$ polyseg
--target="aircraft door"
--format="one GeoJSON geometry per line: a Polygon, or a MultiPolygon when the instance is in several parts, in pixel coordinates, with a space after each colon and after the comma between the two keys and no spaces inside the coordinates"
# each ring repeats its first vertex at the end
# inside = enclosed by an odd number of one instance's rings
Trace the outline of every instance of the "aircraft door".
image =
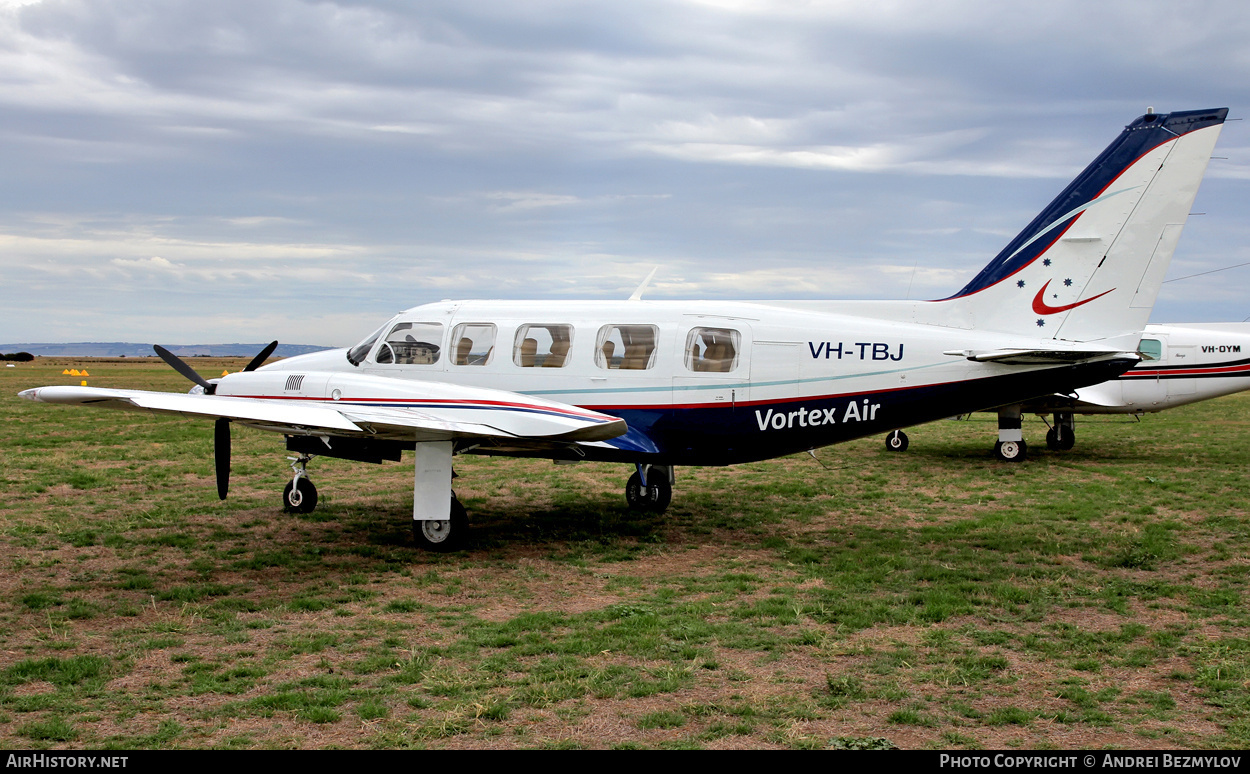
{"type": "MultiPolygon", "coordinates": [[[[1156,410],[1166,402],[1166,389],[1165,380],[1161,380],[1157,374],[1149,377],[1122,378],[1123,401],[1126,405],[1147,411],[1156,410]]],[[[1157,366],[1167,365],[1168,361],[1169,349],[1165,336],[1142,338],[1139,349],[1145,360],[1132,370],[1137,371],[1152,371],[1157,366]]]]}
{"type": "MultiPolygon", "coordinates": [[[[1167,398],[1169,402],[1184,403],[1192,401],[1196,392],[1196,379],[1191,378],[1174,378],[1162,380],[1166,386],[1167,398]]],[[[1171,366],[1198,366],[1197,345],[1173,345],[1170,349],[1171,366]]]]}
{"type": "Polygon", "coordinates": [[[701,320],[701,325],[694,326],[684,331],[682,359],[673,380],[673,400],[675,405],[723,406],[732,408],[749,399],[749,377],[751,366],[751,329],[745,324],[736,320],[722,322],[701,320]]]}

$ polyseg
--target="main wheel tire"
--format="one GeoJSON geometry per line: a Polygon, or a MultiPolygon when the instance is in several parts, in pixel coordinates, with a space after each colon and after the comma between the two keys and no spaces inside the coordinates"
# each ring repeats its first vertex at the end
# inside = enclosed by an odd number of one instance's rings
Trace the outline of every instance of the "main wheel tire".
{"type": "Polygon", "coordinates": [[[897,452],[903,452],[908,448],[909,442],[907,435],[900,430],[896,430],[888,435],[885,440],[886,450],[897,452]]]}
{"type": "Polygon", "coordinates": [[[626,486],[626,499],[630,509],[661,513],[665,512],[671,501],[672,489],[666,477],[657,471],[649,480],[647,486],[643,487],[640,474],[636,472],[629,479],[626,486]]]}
{"type": "Polygon", "coordinates": [[[1075,443],[1074,431],[1070,428],[1064,428],[1061,426],[1055,426],[1047,432],[1046,440],[1048,448],[1053,451],[1066,451],[1072,449],[1075,443]]]}
{"type": "Polygon", "coordinates": [[[1027,455],[1027,444],[1022,440],[1020,441],[1000,441],[996,443],[995,450],[995,456],[1000,460],[1010,462],[1023,462],[1027,455]]]}
{"type": "Polygon", "coordinates": [[[454,497],[451,499],[449,520],[414,520],[412,528],[415,542],[420,547],[426,550],[438,552],[449,552],[459,550],[465,545],[467,539],[468,525],[467,512],[459,500],[454,497]]]}
{"type": "Polygon", "coordinates": [[[311,513],[315,508],[318,501],[318,495],[315,485],[304,476],[287,483],[283,493],[283,499],[284,511],[294,513],[311,513]]]}

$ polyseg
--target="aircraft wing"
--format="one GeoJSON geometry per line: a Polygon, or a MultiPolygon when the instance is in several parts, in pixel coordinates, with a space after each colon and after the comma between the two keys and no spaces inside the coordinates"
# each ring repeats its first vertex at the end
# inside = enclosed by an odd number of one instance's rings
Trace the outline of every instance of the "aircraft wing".
{"type": "Polygon", "coordinates": [[[449,397],[414,408],[402,405],[370,405],[366,403],[279,399],[70,386],[53,386],[22,391],[21,396],[38,402],[81,405],[197,417],[224,418],[261,429],[293,435],[319,435],[393,438],[399,440],[435,441],[468,438],[499,438],[541,441],[601,441],[621,435],[629,429],[620,418],[504,391],[472,389],[472,400],[458,400],[449,397]],[[494,400],[483,399],[484,391],[494,400]]]}

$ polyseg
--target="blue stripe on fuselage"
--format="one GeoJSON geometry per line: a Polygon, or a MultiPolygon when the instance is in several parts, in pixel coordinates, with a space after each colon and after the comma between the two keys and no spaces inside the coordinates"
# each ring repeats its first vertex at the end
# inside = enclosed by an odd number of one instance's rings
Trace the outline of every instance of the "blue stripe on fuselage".
{"type": "Polygon", "coordinates": [[[630,425],[630,435],[594,446],[583,445],[588,458],[624,462],[647,461],[657,464],[692,465],[724,465],[772,458],[1022,400],[1040,393],[1064,392],[1111,379],[1137,363],[1129,360],[1113,360],[1046,370],[1017,373],[981,379],[854,394],[797,397],[781,401],[687,407],[585,406],[592,410],[622,418],[630,425]],[[652,453],[640,452],[639,437],[647,439],[656,450],[652,453]]]}

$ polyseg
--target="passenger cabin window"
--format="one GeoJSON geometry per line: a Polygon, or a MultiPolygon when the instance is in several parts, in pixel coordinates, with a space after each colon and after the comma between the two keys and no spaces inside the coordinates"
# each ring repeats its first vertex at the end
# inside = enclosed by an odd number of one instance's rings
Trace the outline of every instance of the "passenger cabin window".
{"type": "Polygon", "coordinates": [[[688,370],[696,372],[706,372],[727,373],[733,371],[737,364],[740,342],[740,334],[736,330],[720,328],[695,328],[688,334],[685,351],[685,363],[688,370]]]}
{"type": "Polygon", "coordinates": [[[658,329],[651,325],[609,325],[601,328],[596,341],[596,363],[600,368],[617,370],[643,370],[651,368],[654,364],[658,329]]]}
{"type": "Polygon", "coordinates": [[[453,352],[453,364],[460,366],[483,366],[489,363],[492,358],[497,329],[493,323],[467,323],[458,325],[452,332],[453,352]]]}
{"type": "Polygon", "coordinates": [[[517,332],[514,343],[513,363],[525,368],[533,367],[560,368],[566,366],[573,333],[572,325],[554,324],[533,324],[521,326],[517,332]]]}
{"type": "Polygon", "coordinates": [[[1148,339],[1141,339],[1139,346],[1139,351],[1143,356],[1145,360],[1160,360],[1162,353],[1162,345],[1160,340],[1148,339]]]}
{"type": "Polygon", "coordinates": [[[375,357],[375,362],[381,364],[401,364],[424,365],[436,363],[439,359],[443,333],[442,323],[430,322],[402,322],[395,325],[379,345],[375,357]]]}

